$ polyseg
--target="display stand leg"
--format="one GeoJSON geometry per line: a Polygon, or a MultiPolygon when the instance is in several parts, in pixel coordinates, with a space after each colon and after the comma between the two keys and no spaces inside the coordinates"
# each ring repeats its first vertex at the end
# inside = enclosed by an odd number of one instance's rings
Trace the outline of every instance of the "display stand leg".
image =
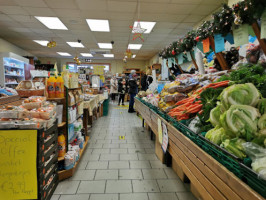
{"type": "Polygon", "coordinates": [[[86,137],[88,134],[88,109],[84,109],[84,111],[83,118],[84,116],[83,125],[86,137]]]}
{"type": "Polygon", "coordinates": [[[171,167],[172,163],[172,157],[168,151],[166,151],[164,160],[164,164],[168,165],[167,166],[167,167],[171,167]]]}
{"type": "MultiPolygon", "coordinates": [[[[222,69],[224,70],[228,70],[229,68],[229,67],[222,53],[220,52],[221,53],[216,53],[215,54],[222,69]]],[[[213,37],[210,37],[210,45],[212,48],[215,53],[215,44],[214,39],[213,37]]]]}
{"type": "Polygon", "coordinates": [[[150,136],[151,140],[154,140],[154,134],[152,130],[150,132],[150,136]]]}
{"type": "Polygon", "coordinates": [[[192,61],[196,69],[197,70],[198,70],[198,66],[196,62],[194,57],[193,56],[192,51],[190,51],[190,56],[191,54],[192,61]]]}
{"type": "Polygon", "coordinates": [[[261,39],[261,33],[260,28],[257,22],[254,22],[252,25],[252,27],[257,38],[259,42],[260,46],[266,56],[266,44],[265,39],[261,39]]]}
{"type": "Polygon", "coordinates": [[[144,127],[145,121],[143,117],[142,124],[143,129],[144,127]]]}
{"type": "Polygon", "coordinates": [[[182,74],[184,73],[181,67],[178,63],[178,59],[176,58],[175,58],[176,64],[177,65],[179,69],[182,74]]]}

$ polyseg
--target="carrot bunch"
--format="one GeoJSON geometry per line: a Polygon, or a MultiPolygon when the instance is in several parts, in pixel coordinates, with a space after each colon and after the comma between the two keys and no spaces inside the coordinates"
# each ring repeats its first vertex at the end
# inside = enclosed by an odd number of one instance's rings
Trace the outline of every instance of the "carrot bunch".
{"type": "Polygon", "coordinates": [[[189,119],[191,114],[200,113],[204,112],[202,110],[203,105],[202,105],[200,100],[197,100],[201,97],[199,96],[202,91],[208,88],[215,88],[224,87],[228,86],[229,82],[227,79],[227,81],[224,81],[216,83],[212,83],[199,89],[193,93],[191,97],[187,98],[177,102],[175,105],[177,106],[171,110],[170,111],[168,114],[172,117],[175,117],[178,121],[183,120],[189,119]]]}

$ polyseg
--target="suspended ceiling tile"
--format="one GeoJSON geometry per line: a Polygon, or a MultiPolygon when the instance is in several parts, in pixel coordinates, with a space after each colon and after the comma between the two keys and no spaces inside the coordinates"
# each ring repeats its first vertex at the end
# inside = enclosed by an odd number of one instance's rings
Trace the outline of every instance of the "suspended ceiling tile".
{"type": "Polygon", "coordinates": [[[110,11],[106,14],[108,14],[108,19],[113,20],[123,20],[121,19],[133,20],[134,18],[138,18],[137,17],[135,13],[123,12],[116,12],[110,11]]]}
{"type": "Polygon", "coordinates": [[[41,23],[37,21],[37,22],[32,23],[34,22],[24,22],[20,23],[22,24],[22,26],[30,28],[48,28],[41,23]]]}
{"type": "Polygon", "coordinates": [[[56,16],[55,12],[53,12],[53,10],[49,8],[37,8],[27,7],[23,7],[30,15],[37,16],[53,17],[56,16]]]}
{"type": "Polygon", "coordinates": [[[72,24],[66,24],[67,27],[72,30],[77,30],[80,31],[78,30],[86,31],[90,31],[88,26],[86,25],[72,24]]]}
{"type": "Polygon", "coordinates": [[[23,33],[28,33],[32,32],[30,29],[26,28],[18,28],[12,27],[14,28],[9,28],[10,30],[23,33]]]}
{"type": "Polygon", "coordinates": [[[132,20],[110,20],[110,22],[109,22],[111,27],[122,27],[120,26],[124,27],[128,27],[133,25],[134,21],[132,20]]]}
{"type": "Polygon", "coordinates": [[[141,15],[141,21],[148,21],[165,22],[178,23],[183,21],[187,16],[188,15],[181,15],[177,14],[179,15],[167,14],[159,14],[149,13],[145,13],[141,15]]]}
{"type": "Polygon", "coordinates": [[[195,14],[191,15],[187,17],[183,20],[183,22],[188,23],[194,24],[192,26],[196,23],[200,22],[204,17],[205,19],[205,16],[199,15],[193,15],[195,14]]]}
{"type": "Polygon", "coordinates": [[[101,11],[107,11],[107,0],[76,0],[78,6],[80,10],[84,10],[101,11]]]}
{"type": "Polygon", "coordinates": [[[38,28],[30,28],[30,30],[36,33],[53,33],[51,30],[43,28],[44,29],[38,28]]]}
{"type": "Polygon", "coordinates": [[[214,5],[221,6],[222,3],[227,3],[227,1],[223,0],[214,0],[216,1],[210,0],[203,0],[201,4],[208,5],[214,5]]]}
{"type": "Polygon", "coordinates": [[[221,6],[213,5],[201,5],[199,6],[195,9],[193,11],[193,15],[205,15],[206,13],[208,14],[212,14],[213,12],[214,11],[221,6]]]}
{"type": "Polygon", "coordinates": [[[43,0],[13,0],[20,6],[35,7],[42,7],[44,8],[48,6],[44,3],[44,2],[43,0]]]}
{"type": "Polygon", "coordinates": [[[0,11],[5,14],[9,14],[13,15],[11,14],[17,15],[21,15],[19,14],[23,15],[27,15],[29,14],[26,10],[19,6],[0,6],[0,11]]]}
{"type": "Polygon", "coordinates": [[[83,20],[88,19],[109,19],[108,13],[106,11],[102,12],[104,11],[94,11],[96,10],[89,11],[85,10],[81,10],[80,12],[81,16],[85,19],[83,20]]]}
{"type": "Polygon", "coordinates": [[[118,12],[122,10],[124,12],[131,12],[135,13],[136,11],[137,6],[137,2],[125,2],[117,1],[109,0],[107,4],[108,6],[108,11],[118,11],[118,12]]]}
{"type": "Polygon", "coordinates": [[[0,14],[0,21],[13,21],[13,20],[10,16],[9,14],[9,16],[5,14],[0,14]]]}
{"type": "Polygon", "coordinates": [[[77,9],[78,7],[75,1],[73,0],[44,0],[49,7],[52,8],[60,8],[73,9],[77,9]]]}
{"type": "MultiPolygon", "coordinates": [[[[8,28],[9,27],[24,28],[22,24],[19,23],[14,21],[10,22],[11,21],[0,21],[0,26],[3,27],[8,28]]],[[[1,29],[0,28],[1,31],[0,32],[5,30],[1,29]]]]}
{"type": "Polygon", "coordinates": [[[0,0],[0,6],[15,6],[18,4],[13,0],[7,0],[9,1],[5,0],[0,0]]]}
{"type": "Polygon", "coordinates": [[[155,28],[160,29],[171,29],[176,28],[179,23],[164,22],[158,22],[157,21],[156,26],[155,28]]]}
{"type": "Polygon", "coordinates": [[[70,18],[68,17],[75,18],[80,18],[81,16],[80,10],[78,9],[53,9],[53,10],[57,17],[58,16],[59,18],[63,17],[70,18]]]}
{"type": "Polygon", "coordinates": [[[10,17],[11,18],[18,22],[31,22],[35,23],[33,22],[38,22],[36,18],[32,16],[28,15],[9,15],[10,17]]]}
{"type": "MultiPolygon", "coordinates": [[[[197,5],[201,3],[203,1],[201,0],[184,0],[186,1],[182,0],[171,0],[171,3],[180,4],[190,4],[197,5]]],[[[210,0],[212,1],[214,0],[210,0]]]]}

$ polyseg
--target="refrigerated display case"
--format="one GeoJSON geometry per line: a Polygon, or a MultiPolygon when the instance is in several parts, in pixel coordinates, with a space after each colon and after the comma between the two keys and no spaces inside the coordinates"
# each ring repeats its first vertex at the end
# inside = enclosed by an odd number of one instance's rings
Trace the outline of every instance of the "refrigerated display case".
{"type": "Polygon", "coordinates": [[[25,66],[29,65],[29,60],[21,56],[8,52],[10,53],[1,53],[0,56],[0,86],[3,87],[10,87],[15,88],[21,81],[25,80],[25,66]]]}

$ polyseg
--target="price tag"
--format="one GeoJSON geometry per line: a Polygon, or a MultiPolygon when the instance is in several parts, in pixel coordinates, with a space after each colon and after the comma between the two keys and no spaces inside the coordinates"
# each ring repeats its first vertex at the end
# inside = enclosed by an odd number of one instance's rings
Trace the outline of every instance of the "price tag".
{"type": "Polygon", "coordinates": [[[162,130],[162,123],[159,117],[158,119],[158,135],[159,143],[162,144],[162,139],[163,141],[162,137],[163,139],[162,130]]]}
{"type": "Polygon", "coordinates": [[[168,146],[168,131],[166,126],[164,122],[162,122],[162,130],[163,134],[162,147],[163,152],[166,153],[168,146]]]}

